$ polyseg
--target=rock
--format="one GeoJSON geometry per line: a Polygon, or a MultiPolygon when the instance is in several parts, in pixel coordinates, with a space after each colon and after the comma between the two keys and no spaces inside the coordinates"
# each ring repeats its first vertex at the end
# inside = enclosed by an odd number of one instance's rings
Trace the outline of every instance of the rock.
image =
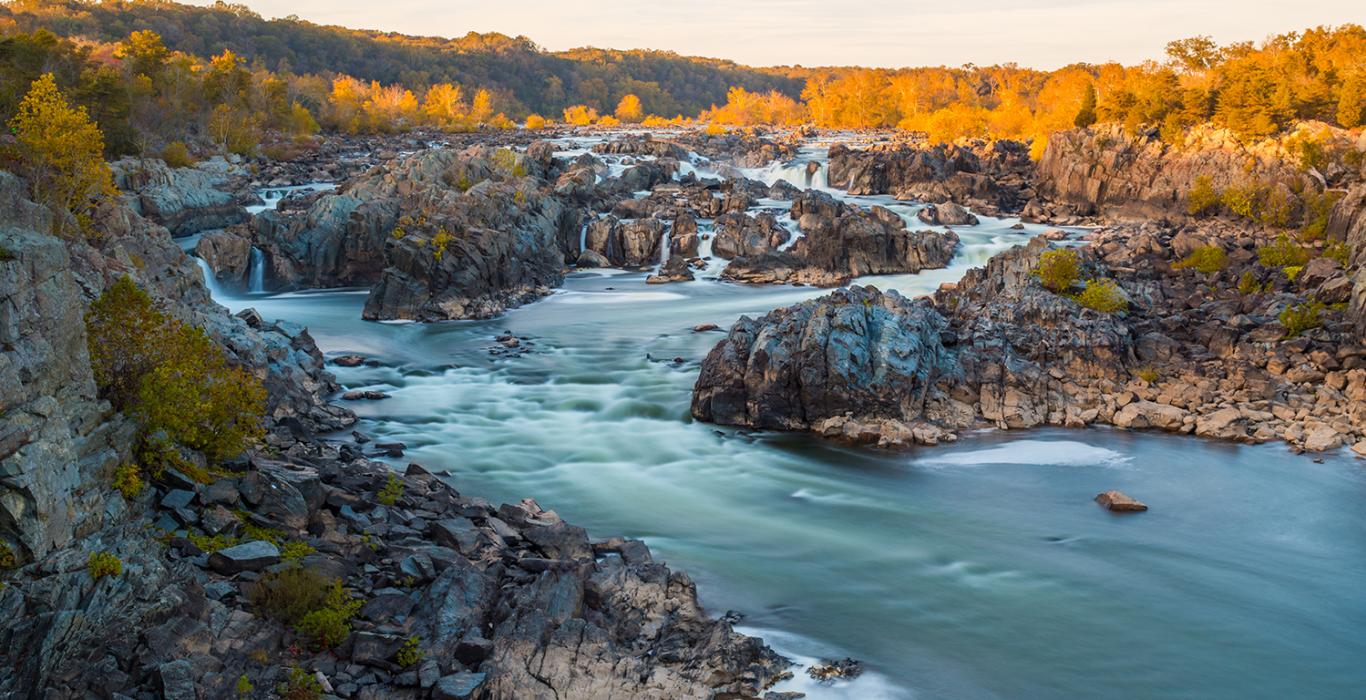
{"type": "Polygon", "coordinates": [[[1155,428],[1166,430],[1176,430],[1182,427],[1186,412],[1178,407],[1144,400],[1131,403],[1120,409],[1114,416],[1114,424],[1119,427],[1132,429],[1155,428]]]}
{"type": "Polygon", "coordinates": [[[364,364],[365,360],[364,356],[355,354],[350,354],[337,357],[332,361],[335,365],[348,368],[357,367],[364,364]]]}
{"type": "Polygon", "coordinates": [[[939,338],[945,320],[926,303],[909,301],[894,292],[884,294],[871,287],[854,287],[835,291],[828,296],[771,312],[758,320],[742,317],[705,359],[694,392],[691,415],[700,420],[724,424],[783,429],[809,429],[820,420],[853,412],[863,415],[906,419],[917,415],[904,397],[923,393],[944,372],[956,371],[939,338]]]}
{"type": "Polygon", "coordinates": [[[249,239],[236,233],[225,231],[211,231],[203,235],[195,245],[195,255],[206,263],[216,279],[243,290],[247,285],[251,262],[252,245],[249,239]]]}
{"type": "Polygon", "coordinates": [[[822,683],[828,683],[839,680],[852,680],[862,674],[862,663],[852,658],[846,658],[841,660],[827,660],[813,665],[807,668],[807,674],[813,679],[822,683]]]}
{"type": "Polygon", "coordinates": [[[612,263],[602,254],[590,249],[586,249],[581,252],[576,261],[576,266],[583,268],[602,268],[611,267],[612,263]]]}
{"type": "Polygon", "coordinates": [[[219,550],[211,554],[208,561],[210,568],[221,574],[229,576],[245,571],[259,571],[280,562],[280,551],[273,543],[262,540],[256,540],[219,550]]]}
{"type": "Polygon", "coordinates": [[[158,159],[125,158],[111,163],[117,188],[124,194],[123,199],[132,210],[166,227],[175,235],[187,235],[211,229],[220,229],[247,220],[247,213],[231,194],[220,189],[227,179],[222,173],[215,173],[201,167],[185,168],[171,168],[158,159]]]}
{"type": "Polygon", "coordinates": [[[979,219],[962,207],[951,202],[945,202],[937,205],[931,204],[926,206],[917,213],[917,218],[926,224],[940,226],[965,225],[975,225],[979,224],[979,219]]]}
{"type": "Polygon", "coordinates": [[[1308,431],[1303,440],[1303,446],[1306,451],[1315,452],[1320,452],[1338,448],[1343,444],[1343,438],[1333,427],[1323,424],[1319,424],[1308,431]]]}
{"type": "Polygon", "coordinates": [[[344,393],[341,398],[348,401],[371,400],[380,400],[390,398],[390,394],[375,390],[352,390],[344,393]]]}
{"type": "Polygon", "coordinates": [[[719,330],[719,326],[717,324],[707,323],[695,325],[692,330],[696,333],[714,331],[719,330]]]}
{"type": "Polygon", "coordinates": [[[674,255],[663,265],[658,273],[647,276],[646,284],[662,284],[676,282],[694,281],[694,276],[685,259],[674,255]]]}
{"type": "Polygon", "coordinates": [[[477,688],[483,683],[486,674],[482,673],[461,672],[440,678],[432,690],[432,700],[461,700],[472,697],[477,688]]]}
{"type": "Polygon", "coordinates": [[[1352,446],[1352,451],[1359,456],[1366,457],[1366,440],[1361,440],[1352,446]]]}
{"type": "Polygon", "coordinates": [[[1116,512],[1138,512],[1147,510],[1148,506],[1118,491],[1107,491],[1097,495],[1094,500],[1107,509],[1116,512]]]}

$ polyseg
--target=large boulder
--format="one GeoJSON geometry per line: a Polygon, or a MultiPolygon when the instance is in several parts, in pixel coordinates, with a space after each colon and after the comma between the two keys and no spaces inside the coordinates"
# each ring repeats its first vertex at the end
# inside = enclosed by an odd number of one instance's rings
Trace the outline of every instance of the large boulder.
{"type": "Polygon", "coordinates": [[[133,210],[164,226],[175,235],[188,235],[202,231],[221,228],[246,221],[248,217],[246,210],[231,193],[224,190],[228,177],[235,169],[222,160],[210,160],[197,167],[173,168],[161,160],[127,158],[113,163],[116,184],[125,195],[124,199],[133,210]]]}
{"type": "Polygon", "coordinates": [[[785,429],[808,429],[825,419],[853,412],[860,415],[907,419],[918,417],[926,391],[940,376],[957,372],[952,356],[942,345],[940,334],[947,323],[927,302],[907,300],[896,293],[858,286],[836,291],[824,297],[774,311],[758,319],[742,317],[704,361],[693,395],[692,415],[700,420],[724,424],[785,429]]]}

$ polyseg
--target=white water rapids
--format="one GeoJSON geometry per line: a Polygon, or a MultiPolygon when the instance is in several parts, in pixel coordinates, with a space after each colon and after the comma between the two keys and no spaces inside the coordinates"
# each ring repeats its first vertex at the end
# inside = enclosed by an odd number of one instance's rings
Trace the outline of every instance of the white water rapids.
{"type": "MultiPolygon", "coordinates": [[[[599,537],[616,534],[644,538],[659,559],[692,575],[709,609],[745,613],[744,627],[799,661],[852,655],[869,668],[856,682],[821,686],[798,674],[785,686],[814,698],[1347,697],[1360,693],[1366,649],[1366,556],[1366,472],[1349,458],[1329,455],[1320,465],[1276,445],[1255,447],[1106,429],[973,433],[951,446],[888,452],[839,446],[804,435],[745,432],[692,422],[687,411],[699,361],[722,335],[690,331],[695,324],[730,322],[825,293],[812,288],[739,286],[716,282],[714,269],[693,282],[647,287],[644,273],[597,271],[570,274],[561,292],[498,319],[425,325],[362,323],[363,292],[347,290],[238,298],[213,291],[222,304],[306,324],[327,354],[364,353],[381,365],[334,369],[347,388],[379,388],[393,398],[358,404],[362,433],[408,445],[406,459],[446,473],[457,488],[499,502],[531,496],[599,537]],[[1090,501],[1098,491],[1120,488],[1154,507],[1137,517],[1115,517],[1090,501]],[[506,329],[529,340],[530,354],[491,356],[492,338],[506,329]]],[[[922,294],[1043,229],[984,217],[981,226],[955,228],[964,243],[950,269],[860,281],[922,294]]],[[[767,181],[804,175],[811,149],[798,162],[754,172],[767,181]]],[[[916,205],[881,198],[845,198],[914,216],[916,205]]]]}

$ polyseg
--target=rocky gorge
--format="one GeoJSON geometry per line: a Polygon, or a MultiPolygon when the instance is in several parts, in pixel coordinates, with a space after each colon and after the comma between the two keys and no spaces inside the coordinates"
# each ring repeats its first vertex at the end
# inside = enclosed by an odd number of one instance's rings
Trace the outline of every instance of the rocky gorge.
{"type": "MultiPolygon", "coordinates": [[[[1281,440],[1314,453],[1358,446],[1366,439],[1366,234],[1362,187],[1346,175],[1317,252],[1342,242],[1348,257],[1317,255],[1292,272],[1259,260],[1281,234],[1228,219],[1187,218],[1180,196],[1113,194],[1086,210],[1079,179],[1046,174],[1065,160],[1054,154],[1034,169],[1020,143],[855,150],[833,143],[826,159],[804,160],[800,138],[676,136],[577,139],[480,141],[408,150],[371,142],[361,165],[259,163],[225,179],[152,164],[145,179],[124,179],[126,201],[101,212],[101,239],[68,243],[46,236],[45,210],[27,201],[19,180],[0,174],[0,238],[5,354],[0,376],[17,389],[0,407],[0,532],[17,566],[5,571],[0,606],[16,623],[1,631],[0,692],[23,698],[42,687],[52,696],[226,697],[306,684],[334,697],[795,697],[773,687],[790,676],[788,661],[736,623],[741,615],[708,616],[691,576],[663,565],[641,539],[593,536],[530,499],[497,506],[458,487],[461,477],[480,478],[480,455],[472,440],[443,457],[476,467],[457,477],[423,465],[441,428],[426,416],[416,438],[367,434],[378,413],[412,411],[404,396],[425,376],[466,379],[478,369],[461,356],[397,377],[401,364],[323,351],[302,324],[219,307],[172,233],[198,235],[194,251],[218,282],[244,287],[256,268],[269,292],[364,287],[354,318],[494,324],[537,309],[577,321],[592,312],[567,302],[646,295],[681,308],[669,285],[716,287],[746,313],[745,289],[804,297],[738,320],[698,364],[677,348],[679,330],[648,325],[624,345],[593,349],[588,362],[631,356],[633,375],[610,375],[607,384],[694,384],[689,411],[700,422],[745,428],[810,432],[842,441],[902,448],[956,442],[975,430],[1109,425],[1253,443],[1281,440]],[[216,468],[205,481],[172,469],[133,500],[110,489],[111,474],[130,459],[135,427],[98,397],[85,355],[83,308],[125,274],[174,315],[202,328],[268,388],[267,432],[259,447],[216,468]],[[345,643],[326,651],[266,612],[262,595],[298,567],[342,583],[355,609],[345,643]],[[989,216],[1031,209],[1043,220],[1100,223],[1087,233],[1016,234],[980,268],[947,270],[989,216]],[[877,289],[860,278],[940,271],[956,275],[922,298],[877,289]],[[1080,269],[1073,289],[1054,292],[1036,274],[1043,254],[1074,249],[1080,269]],[[1089,280],[1112,280],[1128,306],[1124,314],[1090,310],[1076,300],[1089,280]],[[254,190],[335,181],[336,191],[301,192],[247,217],[254,190]],[[824,172],[832,188],[806,188],[755,172],[775,159],[791,159],[792,178],[824,172]],[[616,272],[590,296],[568,286],[599,267],[628,269],[651,287],[641,292],[616,272]],[[1292,334],[1281,312],[1319,300],[1321,323],[1292,334]],[[117,556],[122,574],[95,577],[89,554],[117,556]],[[1135,223],[1116,213],[1133,196],[1155,220],[1135,223]],[[1195,269],[1190,256],[1218,247],[1218,269],[1195,269]],[[344,390],[375,398],[344,409],[330,402],[344,390]],[[168,182],[223,195],[166,196],[168,182]],[[840,288],[809,294],[796,285],[840,288]]],[[[550,381],[558,409],[684,423],[647,402],[575,395],[572,346],[499,329],[490,366],[474,391],[502,404],[455,415],[492,433],[515,405],[529,423],[543,417],[497,382],[523,363],[533,369],[506,382],[522,390],[550,381]]],[[[1096,192],[1126,193],[1132,170],[1092,171],[1096,192]]],[[[718,338],[692,318],[682,334],[710,347],[718,338]]],[[[718,437],[730,450],[751,438],[742,430],[718,437]]],[[[500,469],[532,457],[507,451],[500,469]]],[[[667,532],[641,529],[668,549],[667,532]]]]}

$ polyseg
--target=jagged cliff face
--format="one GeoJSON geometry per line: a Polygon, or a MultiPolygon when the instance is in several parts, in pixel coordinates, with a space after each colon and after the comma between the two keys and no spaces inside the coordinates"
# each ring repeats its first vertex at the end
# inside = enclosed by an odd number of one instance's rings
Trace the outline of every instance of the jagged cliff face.
{"type": "Polygon", "coordinates": [[[134,441],[134,427],[99,398],[89,363],[84,315],[89,303],[120,277],[128,276],[149,292],[166,313],[205,330],[235,363],[245,366],[261,378],[269,393],[268,416],[275,426],[307,433],[338,429],[354,421],[352,414],[325,401],[338,387],[323,367],[323,358],[304,328],[285,323],[272,324],[249,313],[236,318],[210,299],[198,267],[177,247],[166,230],[123,206],[105,207],[96,219],[97,235],[86,241],[60,239],[51,234],[51,213],[29,200],[22,180],[0,171],[0,382],[6,388],[0,399],[0,537],[24,560],[38,557],[101,526],[109,516],[119,517],[124,502],[110,496],[112,471],[129,458],[134,441]]]}
{"type": "Polygon", "coordinates": [[[1351,251],[1352,269],[1348,271],[1353,275],[1353,290],[1350,302],[1350,312],[1355,321],[1361,337],[1366,338],[1366,184],[1354,186],[1336,205],[1328,222],[1327,235],[1333,239],[1346,241],[1351,251]]]}
{"type": "Polygon", "coordinates": [[[109,404],[98,399],[87,353],[83,293],[75,278],[65,242],[51,235],[51,213],[26,199],[22,182],[9,173],[0,173],[0,303],[0,407],[0,538],[21,560],[39,556],[99,527],[106,512],[118,513],[124,504],[117,497],[110,499],[109,474],[127,456],[132,442],[132,425],[110,414],[109,404]]]}
{"type": "Polygon", "coordinates": [[[1288,189],[1295,182],[1314,187],[1311,176],[1301,173],[1292,158],[1275,146],[1248,147],[1226,132],[1214,130],[1199,130],[1191,134],[1185,147],[1177,148],[1164,143],[1153,134],[1132,134],[1119,124],[1054,133],[1037,167],[1036,185],[1040,195],[1077,208],[1078,213],[1122,219],[1144,219],[1186,214],[1186,197],[1197,177],[1208,177],[1215,188],[1220,189],[1252,179],[1288,189]]]}

